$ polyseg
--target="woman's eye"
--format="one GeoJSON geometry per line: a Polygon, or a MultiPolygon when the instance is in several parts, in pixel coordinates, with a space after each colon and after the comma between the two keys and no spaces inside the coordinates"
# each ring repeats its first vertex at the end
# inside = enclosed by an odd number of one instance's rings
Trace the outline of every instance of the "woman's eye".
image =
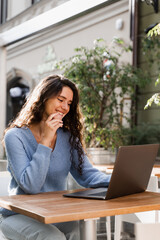
{"type": "Polygon", "coordinates": [[[63,102],[63,100],[58,98],[59,101],[62,102],[63,102]]]}

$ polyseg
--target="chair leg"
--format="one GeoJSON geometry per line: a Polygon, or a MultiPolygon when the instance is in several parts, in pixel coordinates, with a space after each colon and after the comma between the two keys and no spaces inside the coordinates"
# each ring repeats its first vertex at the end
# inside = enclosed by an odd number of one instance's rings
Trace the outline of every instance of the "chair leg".
{"type": "Polygon", "coordinates": [[[112,217],[108,216],[106,218],[106,228],[107,236],[107,240],[111,240],[111,218],[112,217]]]}

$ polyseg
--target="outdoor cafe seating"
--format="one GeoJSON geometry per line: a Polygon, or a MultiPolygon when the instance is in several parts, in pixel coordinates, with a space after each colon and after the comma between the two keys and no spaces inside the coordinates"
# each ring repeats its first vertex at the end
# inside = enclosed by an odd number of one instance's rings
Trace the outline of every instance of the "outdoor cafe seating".
{"type": "MultiPolygon", "coordinates": [[[[152,239],[157,240],[159,240],[160,232],[159,211],[150,211],[152,212],[147,212],[139,213],[124,215],[120,215],[115,216],[115,222],[114,239],[117,240],[123,240],[123,238],[121,238],[122,224],[125,221],[132,223],[134,223],[135,229],[135,240],[141,240],[143,239],[148,240],[152,239]]],[[[10,176],[8,172],[5,171],[0,173],[0,196],[2,196],[7,195],[7,190],[8,184],[10,180],[10,176]]],[[[149,184],[147,190],[151,191],[158,192],[158,178],[154,176],[151,176],[149,184]]],[[[111,221],[110,223],[111,218],[110,217],[106,217],[107,221],[106,222],[107,226],[106,237],[107,240],[111,240],[111,226],[110,228],[111,221]]],[[[75,182],[71,184],[72,180],[70,176],[70,188],[74,186],[75,189],[76,185],[78,187],[75,182]]],[[[0,240],[7,240],[3,235],[3,234],[0,230],[0,240]]]]}

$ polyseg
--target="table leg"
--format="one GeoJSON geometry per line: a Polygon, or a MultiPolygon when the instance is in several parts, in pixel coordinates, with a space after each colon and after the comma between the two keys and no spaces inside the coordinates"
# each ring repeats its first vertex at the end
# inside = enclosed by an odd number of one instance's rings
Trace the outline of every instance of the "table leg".
{"type": "Polygon", "coordinates": [[[95,219],[89,219],[81,220],[80,223],[81,236],[81,240],[87,240],[91,239],[93,240],[97,240],[97,229],[96,222],[97,218],[95,219]]]}
{"type": "Polygon", "coordinates": [[[106,218],[106,228],[107,236],[107,240],[111,240],[111,218],[112,217],[108,216],[106,218]]]}
{"type": "Polygon", "coordinates": [[[116,215],[115,218],[115,230],[114,234],[115,232],[114,240],[120,240],[121,234],[122,223],[121,219],[121,215],[116,215]]]}

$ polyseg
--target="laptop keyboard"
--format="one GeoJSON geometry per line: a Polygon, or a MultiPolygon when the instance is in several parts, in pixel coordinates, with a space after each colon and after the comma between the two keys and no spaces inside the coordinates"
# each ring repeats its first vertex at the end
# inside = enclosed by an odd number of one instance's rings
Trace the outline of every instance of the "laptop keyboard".
{"type": "Polygon", "coordinates": [[[101,192],[89,194],[91,196],[104,196],[105,198],[106,194],[106,191],[102,192],[101,192]]]}

